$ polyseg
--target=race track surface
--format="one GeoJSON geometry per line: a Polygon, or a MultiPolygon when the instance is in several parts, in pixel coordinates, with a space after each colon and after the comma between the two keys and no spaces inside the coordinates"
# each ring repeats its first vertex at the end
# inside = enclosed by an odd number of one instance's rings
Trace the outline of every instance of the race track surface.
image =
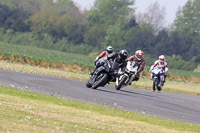
{"type": "Polygon", "coordinates": [[[195,96],[179,94],[161,92],[161,93],[142,90],[135,89],[131,88],[124,88],[120,91],[115,90],[114,86],[107,85],[103,88],[101,87],[96,90],[90,89],[85,87],[85,82],[75,81],[67,79],[58,78],[38,75],[15,72],[12,71],[0,70],[0,86],[7,86],[43,94],[47,94],[53,96],[84,102],[92,103],[120,109],[145,114],[173,120],[177,120],[200,125],[200,96],[195,96]]]}

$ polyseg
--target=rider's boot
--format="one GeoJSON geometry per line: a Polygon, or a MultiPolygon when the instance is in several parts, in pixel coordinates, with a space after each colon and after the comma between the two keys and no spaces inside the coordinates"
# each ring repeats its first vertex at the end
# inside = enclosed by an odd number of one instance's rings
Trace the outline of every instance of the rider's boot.
{"type": "Polygon", "coordinates": [[[165,81],[165,77],[164,77],[162,86],[164,86],[165,81]]]}
{"type": "Polygon", "coordinates": [[[93,75],[94,71],[94,70],[90,72],[89,71],[89,75],[93,75]]]}
{"type": "Polygon", "coordinates": [[[164,76],[162,74],[160,77],[160,82],[158,86],[159,87],[163,86],[164,80],[164,76]]]}

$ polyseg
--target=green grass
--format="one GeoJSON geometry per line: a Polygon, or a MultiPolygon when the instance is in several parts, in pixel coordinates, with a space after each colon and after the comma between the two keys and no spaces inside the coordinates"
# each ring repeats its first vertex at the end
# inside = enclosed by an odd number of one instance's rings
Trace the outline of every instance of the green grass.
{"type": "Polygon", "coordinates": [[[179,70],[170,69],[169,71],[169,75],[178,76],[186,77],[187,79],[188,76],[192,76],[200,78],[200,72],[187,71],[179,70]]]}
{"type": "Polygon", "coordinates": [[[165,133],[174,132],[200,132],[200,126],[198,125],[191,124],[154,117],[116,109],[101,106],[85,103],[78,102],[45,95],[38,94],[16,89],[12,88],[4,87],[0,87],[0,132],[35,132],[39,133],[48,132],[113,132],[124,132],[149,133],[161,132],[165,133]]]}
{"type": "MultiPolygon", "coordinates": [[[[61,52],[50,50],[32,47],[30,47],[19,45],[9,44],[1,42],[0,43],[0,54],[2,57],[3,55],[5,59],[13,57],[14,58],[31,59],[35,61],[36,62],[45,62],[58,64],[71,65],[75,65],[85,68],[83,69],[89,68],[93,68],[93,61],[95,57],[90,57],[85,55],[81,55],[69,53],[61,52]]],[[[179,70],[170,69],[170,65],[169,67],[169,75],[179,76],[183,78],[194,77],[200,78],[200,73],[196,72],[189,71],[179,70]]],[[[145,72],[148,72],[150,66],[146,66],[145,68],[145,72]]]]}
{"type": "Polygon", "coordinates": [[[0,55],[8,58],[12,57],[16,58],[31,59],[37,62],[46,62],[58,64],[73,65],[77,65],[84,68],[93,68],[93,58],[83,55],[74,54],[70,53],[61,52],[50,50],[38,48],[33,47],[29,47],[20,45],[9,44],[0,42],[0,55]]]}

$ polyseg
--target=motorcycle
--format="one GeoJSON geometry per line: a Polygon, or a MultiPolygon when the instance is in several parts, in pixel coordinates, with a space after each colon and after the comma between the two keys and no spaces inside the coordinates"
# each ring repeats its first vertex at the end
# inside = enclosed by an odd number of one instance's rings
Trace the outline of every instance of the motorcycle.
{"type": "Polygon", "coordinates": [[[162,86],[163,85],[159,86],[160,80],[163,80],[164,78],[164,73],[162,68],[154,67],[156,68],[154,68],[151,70],[152,74],[153,90],[154,92],[157,88],[158,91],[161,91],[162,90],[162,86]]]}
{"type": "Polygon", "coordinates": [[[108,83],[111,81],[113,81],[114,82],[118,74],[117,70],[119,69],[119,65],[116,61],[116,59],[112,60],[105,60],[105,62],[101,66],[97,68],[93,75],[90,76],[90,78],[86,84],[87,87],[89,88],[96,89],[101,86],[103,87],[108,83]]]}
{"type": "Polygon", "coordinates": [[[137,73],[138,66],[137,66],[136,62],[128,61],[126,67],[124,74],[117,78],[116,81],[116,87],[115,85],[116,90],[119,90],[124,87],[129,85],[133,80],[135,77],[137,73]]]}

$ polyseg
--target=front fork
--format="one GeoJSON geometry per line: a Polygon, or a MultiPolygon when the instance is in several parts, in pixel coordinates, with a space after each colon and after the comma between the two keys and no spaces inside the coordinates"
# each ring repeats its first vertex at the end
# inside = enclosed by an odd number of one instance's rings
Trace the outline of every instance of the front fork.
{"type": "Polygon", "coordinates": [[[126,74],[122,75],[116,79],[116,84],[118,87],[119,81],[119,79],[122,79],[125,75],[127,78],[127,80],[124,82],[128,82],[126,81],[130,78],[128,78],[129,76],[129,75],[125,73],[126,74]]]}

